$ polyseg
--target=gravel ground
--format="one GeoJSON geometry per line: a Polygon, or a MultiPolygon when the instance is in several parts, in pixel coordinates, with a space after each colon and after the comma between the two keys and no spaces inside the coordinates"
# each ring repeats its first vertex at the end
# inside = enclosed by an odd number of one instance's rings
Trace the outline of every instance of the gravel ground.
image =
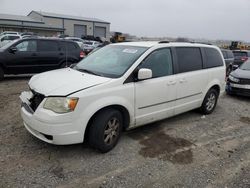
{"type": "Polygon", "coordinates": [[[0,187],[116,187],[189,187],[250,187],[250,98],[222,96],[214,113],[208,116],[203,116],[194,111],[183,114],[175,117],[126,132],[122,136],[117,146],[110,152],[106,154],[101,154],[89,148],[87,144],[82,144],[67,146],[56,146],[45,143],[35,138],[26,131],[22,123],[19,111],[20,107],[19,95],[21,91],[29,89],[27,84],[29,77],[13,77],[0,82],[0,187]]]}

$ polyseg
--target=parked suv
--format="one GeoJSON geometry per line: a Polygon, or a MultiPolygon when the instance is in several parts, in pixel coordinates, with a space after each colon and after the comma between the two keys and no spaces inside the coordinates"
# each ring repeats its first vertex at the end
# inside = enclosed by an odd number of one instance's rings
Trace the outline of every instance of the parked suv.
{"type": "Polygon", "coordinates": [[[227,69],[226,73],[227,77],[233,69],[234,59],[234,55],[232,51],[230,50],[225,49],[221,49],[226,65],[226,71],[227,69]]]}
{"type": "Polygon", "coordinates": [[[30,91],[23,92],[20,96],[22,102],[21,113],[26,129],[36,137],[48,143],[62,145],[80,143],[87,139],[91,146],[103,152],[111,150],[117,143],[123,129],[129,129],[170,117],[199,107],[204,114],[209,114],[213,112],[216,106],[219,95],[224,92],[225,84],[225,64],[220,48],[210,45],[187,43],[143,42],[130,42],[113,44],[106,46],[89,55],[73,68],[66,68],[33,76],[29,82],[30,91]]]}
{"type": "Polygon", "coordinates": [[[76,63],[80,61],[84,55],[78,44],[72,41],[57,39],[47,39],[31,38],[27,38],[12,42],[1,48],[0,49],[0,79],[3,79],[4,74],[19,74],[34,73],[38,73],[54,69],[63,68],[63,67],[71,65],[72,63],[76,63]]]}

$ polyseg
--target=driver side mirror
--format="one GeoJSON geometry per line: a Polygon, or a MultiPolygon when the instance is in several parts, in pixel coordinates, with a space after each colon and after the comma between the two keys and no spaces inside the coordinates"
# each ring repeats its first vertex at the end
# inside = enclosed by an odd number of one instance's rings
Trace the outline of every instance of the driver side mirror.
{"type": "Polygon", "coordinates": [[[143,80],[152,78],[152,70],[151,69],[141,68],[140,70],[139,68],[138,75],[138,80],[143,80]]]}
{"type": "Polygon", "coordinates": [[[11,47],[9,50],[10,53],[14,53],[18,51],[19,50],[15,47],[11,47]]]}

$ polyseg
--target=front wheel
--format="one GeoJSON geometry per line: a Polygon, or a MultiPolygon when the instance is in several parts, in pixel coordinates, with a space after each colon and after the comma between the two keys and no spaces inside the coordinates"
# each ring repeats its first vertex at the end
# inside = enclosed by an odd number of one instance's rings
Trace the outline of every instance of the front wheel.
{"type": "Polygon", "coordinates": [[[214,110],[217,104],[218,97],[219,95],[218,91],[214,89],[210,89],[207,93],[203,101],[201,108],[202,113],[205,114],[211,114],[214,110]]]}
{"type": "Polygon", "coordinates": [[[92,123],[90,128],[88,138],[89,136],[89,144],[96,149],[97,149],[103,153],[105,153],[109,151],[115,147],[120,137],[123,125],[123,119],[121,114],[118,110],[112,109],[106,109],[106,110],[99,112],[95,117],[92,123]]]}

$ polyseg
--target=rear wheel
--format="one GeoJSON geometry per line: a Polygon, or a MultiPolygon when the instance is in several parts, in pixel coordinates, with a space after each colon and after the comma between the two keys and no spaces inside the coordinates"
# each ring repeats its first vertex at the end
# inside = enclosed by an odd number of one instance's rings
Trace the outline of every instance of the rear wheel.
{"type": "Polygon", "coordinates": [[[218,97],[219,95],[218,91],[214,89],[210,89],[207,93],[202,104],[201,109],[202,113],[205,114],[211,114],[214,110],[217,104],[218,97]]]}
{"type": "Polygon", "coordinates": [[[106,109],[106,110],[99,112],[95,117],[92,123],[90,128],[88,137],[89,139],[89,144],[96,149],[97,149],[103,153],[107,152],[114,148],[118,141],[120,137],[123,125],[123,119],[121,114],[118,110],[112,109],[106,109]]]}
{"type": "Polygon", "coordinates": [[[4,72],[2,68],[0,66],[0,81],[4,79],[4,72]]]}

